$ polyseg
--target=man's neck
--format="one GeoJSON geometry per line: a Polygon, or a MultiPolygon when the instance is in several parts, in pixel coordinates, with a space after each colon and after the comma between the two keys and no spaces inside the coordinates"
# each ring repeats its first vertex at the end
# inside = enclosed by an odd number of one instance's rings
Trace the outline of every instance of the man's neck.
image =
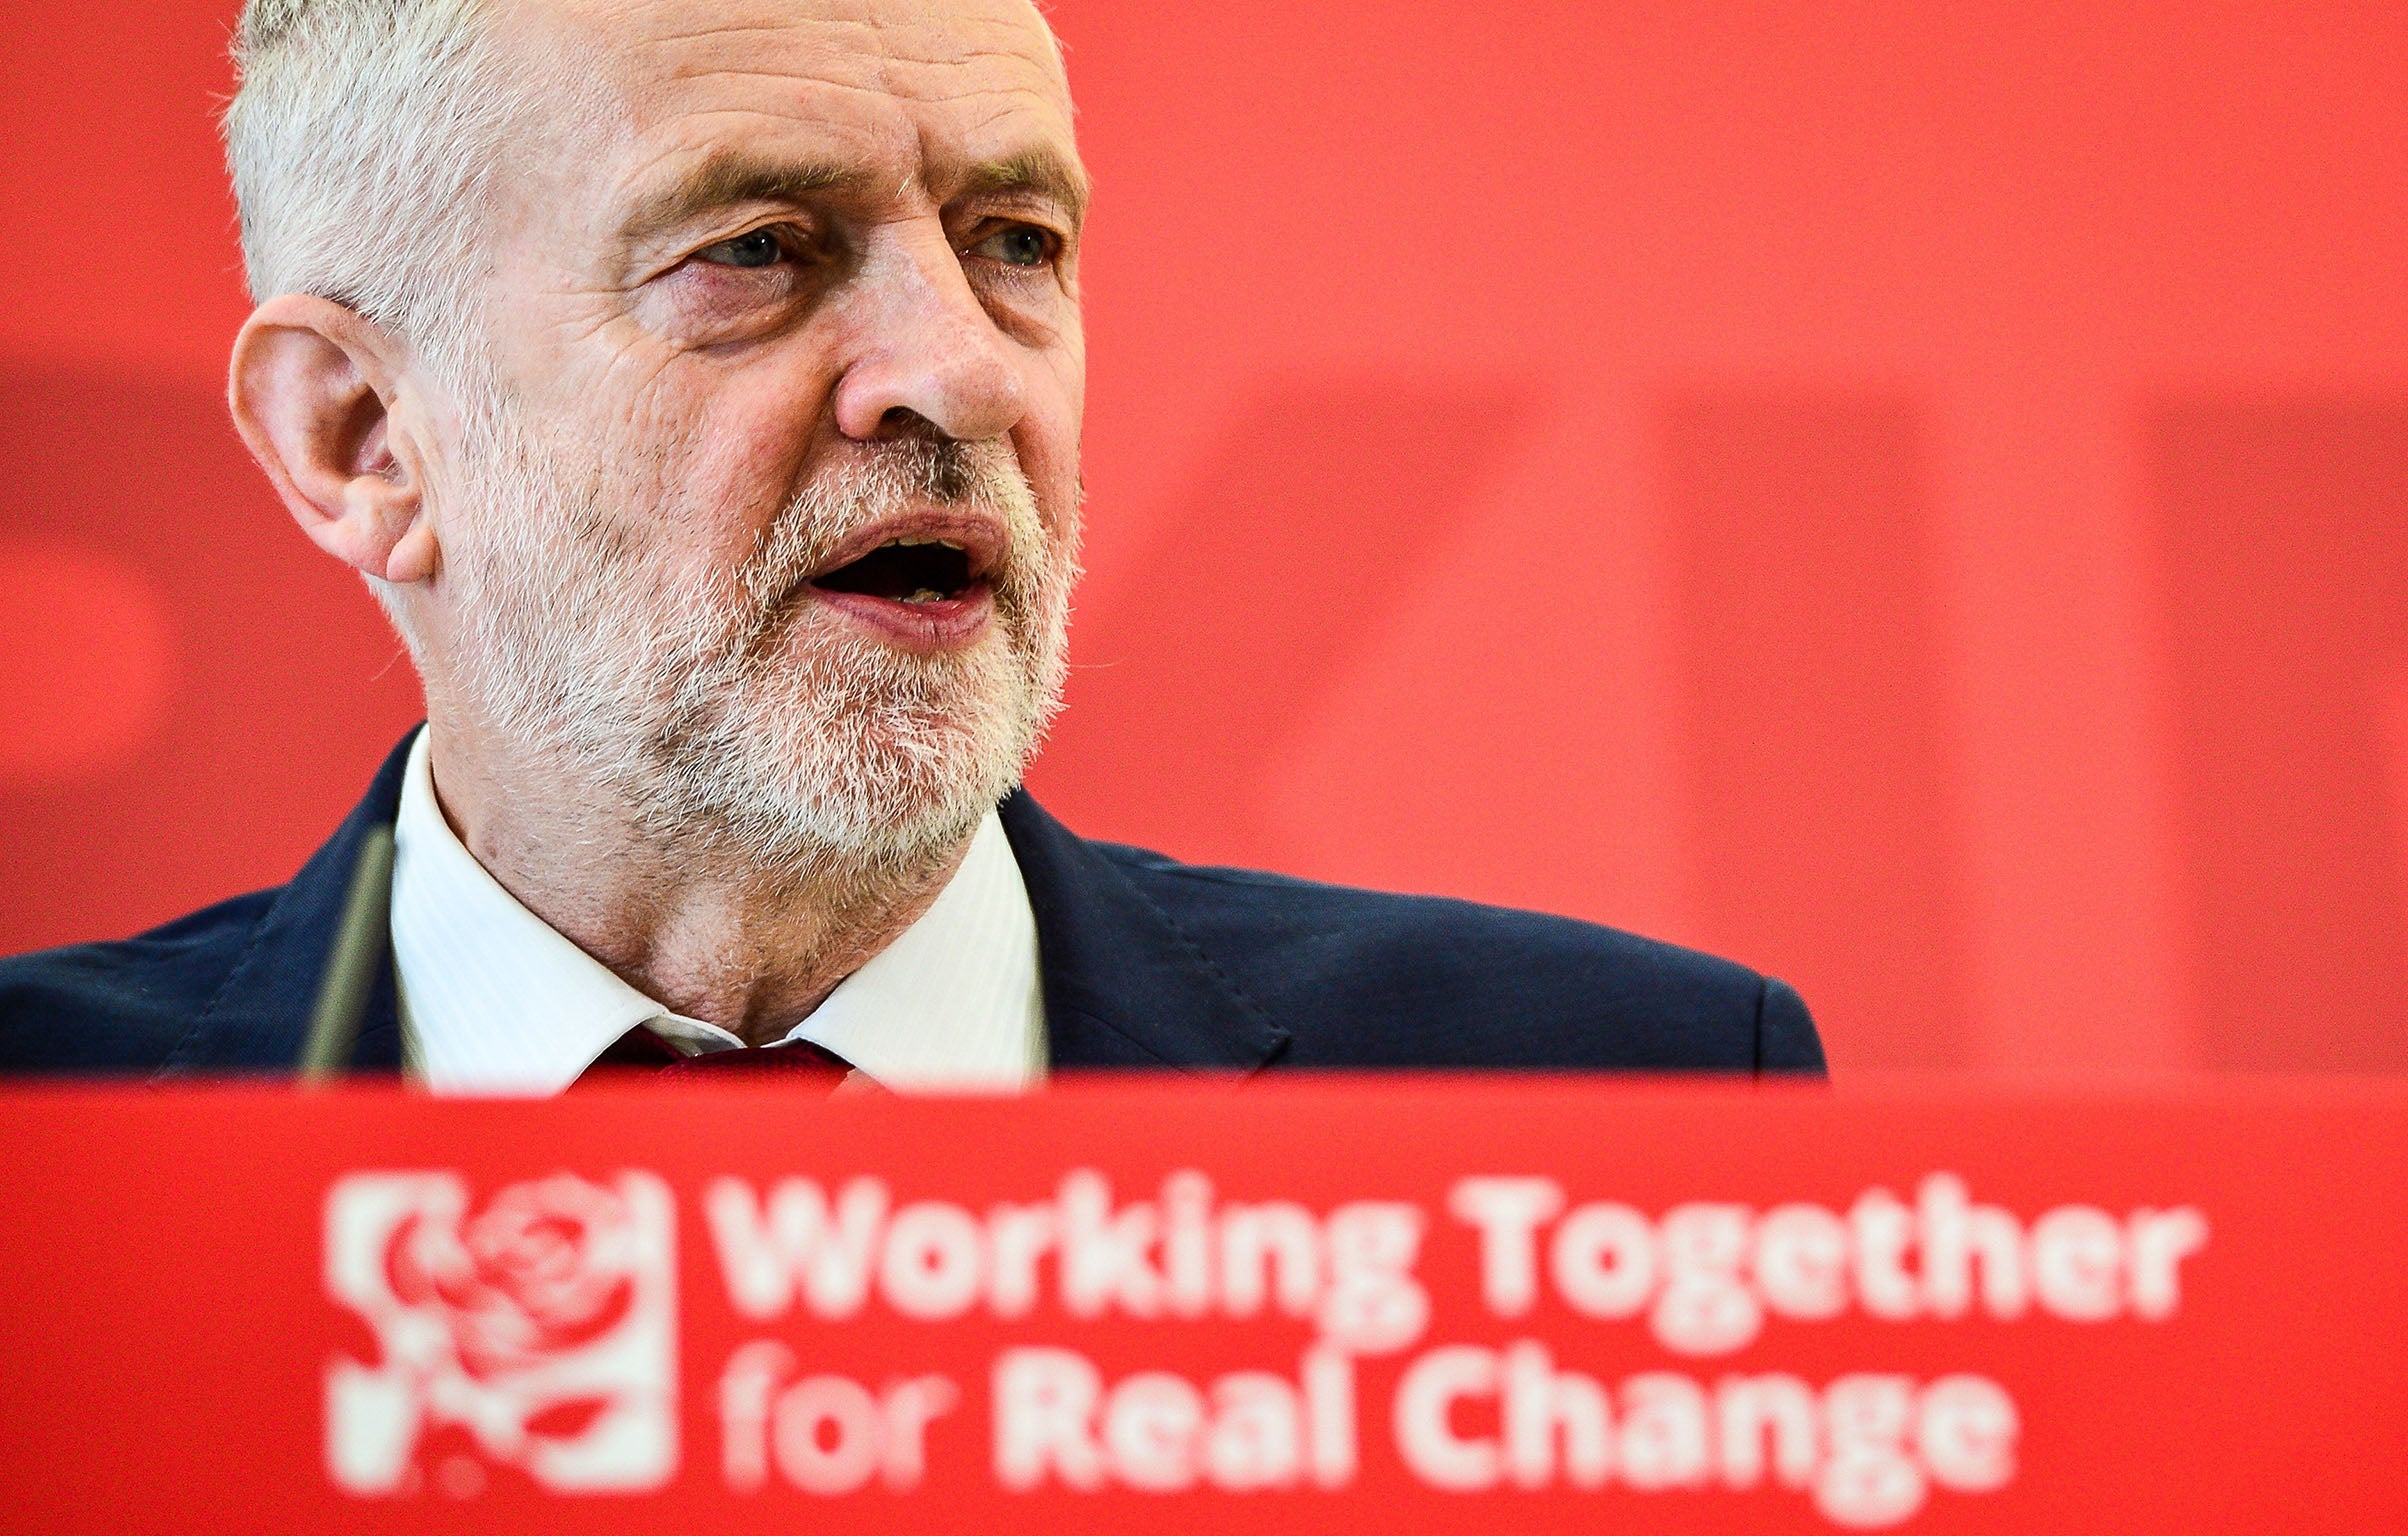
{"type": "Polygon", "coordinates": [[[497,762],[494,755],[438,731],[430,747],[438,804],[453,833],[494,879],[525,907],[623,980],[674,1013],[720,1026],[758,1046],[778,1040],[925,913],[959,866],[976,828],[921,861],[899,868],[767,872],[688,847],[665,846],[644,828],[620,797],[552,763],[497,762]]]}

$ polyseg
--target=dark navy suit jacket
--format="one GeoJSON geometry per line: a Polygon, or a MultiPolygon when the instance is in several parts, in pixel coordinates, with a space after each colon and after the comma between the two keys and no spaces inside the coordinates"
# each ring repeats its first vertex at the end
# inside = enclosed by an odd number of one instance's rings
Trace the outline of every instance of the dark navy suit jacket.
{"type": "MultiPolygon", "coordinates": [[[[1022,792],[999,808],[1036,917],[1052,1064],[1058,1069],[1491,1068],[1820,1073],[1824,1058],[1807,1009],[1791,987],[1726,961],[1586,923],[1450,900],[1371,893],[1241,870],[1188,866],[1154,853],[1077,838],[1022,792]]],[[[386,762],[365,799],[287,886],[237,897],[130,940],[82,945],[0,960],[0,1070],[174,1075],[291,1070],[302,1044],[359,847],[371,828],[396,817],[407,741],[386,762]]],[[[356,1069],[389,1071],[399,1063],[400,1035],[389,964],[374,991],[354,1059],[356,1069]]]]}

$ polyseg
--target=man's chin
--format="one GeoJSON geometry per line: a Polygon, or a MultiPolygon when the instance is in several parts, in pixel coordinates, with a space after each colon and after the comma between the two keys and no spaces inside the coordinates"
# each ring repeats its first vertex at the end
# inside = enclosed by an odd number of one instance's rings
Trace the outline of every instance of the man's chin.
{"type": "Polygon", "coordinates": [[[711,818],[717,835],[710,839],[754,869],[799,878],[862,875],[917,868],[942,860],[965,841],[1009,784],[989,792],[985,786],[904,787],[888,783],[797,786],[801,793],[762,793],[711,818]]]}
{"type": "Polygon", "coordinates": [[[1029,713],[1017,699],[956,709],[915,709],[887,719],[843,718],[817,730],[796,732],[792,715],[745,732],[714,731],[685,743],[665,772],[655,832],[674,839],[707,841],[757,867],[803,875],[923,864],[951,853],[1017,782],[1035,735],[1029,713]]]}

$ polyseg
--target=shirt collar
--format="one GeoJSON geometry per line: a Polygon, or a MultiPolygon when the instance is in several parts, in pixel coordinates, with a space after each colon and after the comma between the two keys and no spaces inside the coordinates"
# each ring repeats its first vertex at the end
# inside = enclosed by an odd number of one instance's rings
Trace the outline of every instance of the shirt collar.
{"type": "Polygon", "coordinates": [[[1046,1034],[1036,922],[1011,844],[995,812],[987,813],[961,864],[923,916],[846,979],[788,1038],[807,1038],[849,1060],[875,1081],[898,1090],[1008,1092],[1036,1086],[1046,1075],[1046,1034]]]}
{"type": "MultiPolygon", "coordinates": [[[[547,1096],[563,1090],[628,1029],[644,1024],[688,1054],[741,1046],[737,1037],[709,1023],[677,1015],[621,979],[525,907],[492,877],[453,833],[436,800],[426,731],[421,731],[406,764],[397,820],[392,922],[396,981],[409,1065],[437,1094],[547,1096]]],[[[1045,1035],[1034,917],[1009,841],[990,811],[953,877],[920,919],[845,981],[786,1037],[815,1040],[890,1088],[1017,1091],[1043,1080],[1045,1035]]]]}

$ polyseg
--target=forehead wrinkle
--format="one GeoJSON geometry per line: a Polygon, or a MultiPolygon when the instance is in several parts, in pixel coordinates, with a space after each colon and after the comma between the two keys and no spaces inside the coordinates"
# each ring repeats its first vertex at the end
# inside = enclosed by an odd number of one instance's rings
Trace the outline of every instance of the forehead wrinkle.
{"type": "Polygon", "coordinates": [[[747,38],[792,39],[799,28],[815,34],[814,51],[834,56],[851,50],[866,61],[914,64],[959,63],[978,58],[1006,58],[1052,71],[1059,68],[1049,28],[1039,31],[1049,44],[1040,54],[1012,44],[1016,38],[1025,42],[1026,33],[1003,18],[952,17],[943,25],[898,26],[882,18],[780,17],[774,20],[718,23],[688,31],[647,35],[634,40],[634,47],[649,50],[694,45],[736,44],[747,38]],[[960,37],[968,32],[974,39],[951,46],[911,46],[960,37]],[[988,33],[1001,41],[990,45],[975,35],[988,33]]]}
{"type": "MultiPolygon", "coordinates": [[[[788,88],[800,84],[815,92],[866,94],[904,104],[943,105],[968,101],[983,96],[1018,96],[1050,109],[1063,105],[1051,91],[1039,85],[983,83],[959,89],[902,93],[883,80],[870,82],[841,80],[818,75],[799,80],[794,76],[755,68],[704,65],[678,71],[667,77],[668,83],[678,85],[715,80],[757,81],[788,88]]],[[[723,110],[765,111],[758,106],[723,110]]]]}
{"type": "MultiPolygon", "coordinates": [[[[730,116],[763,119],[781,128],[803,126],[842,131],[840,136],[884,143],[895,130],[904,130],[888,147],[916,138],[923,163],[937,163],[941,157],[927,153],[931,143],[947,138],[976,140],[989,135],[1021,140],[1026,145],[998,155],[964,154],[953,158],[969,162],[970,169],[955,178],[974,191],[1028,190],[1055,198],[1072,209],[1083,209],[1090,193],[1074,147],[1052,143],[1047,127],[1066,126],[1057,115],[1058,99],[1036,85],[981,85],[957,91],[903,96],[882,85],[813,79],[810,91],[868,97],[906,109],[871,123],[839,123],[761,103],[723,106],[665,114],[666,119],[696,123],[706,118],[730,116]],[[988,102],[988,108],[940,137],[932,137],[928,123],[911,132],[909,106],[950,106],[988,102]],[[1033,111],[1039,120],[1028,133],[994,132],[1033,111]]],[[[856,172],[838,172],[838,167],[853,162],[848,154],[811,153],[802,158],[852,179],[798,188],[804,194],[823,190],[858,191],[878,180],[865,165],[856,172]]],[[[676,76],[679,84],[718,78],[790,84],[789,77],[750,69],[703,69],[676,76]]],[[[766,161],[774,158],[728,146],[711,152],[714,157],[748,155],[766,161]]],[[[651,157],[653,163],[688,151],[688,146],[672,144],[651,157]]]]}
{"type": "Polygon", "coordinates": [[[791,47],[806,56],[804,71],[829,82],[851,70],[882,81],[890,68],[923,69],[993,60],[1026,67],[1042,78],[1048,94],[1067,97],[1058,41],[1035,6],[1021,6],[1024,16],[949,14],[937,19],[898,19],[878,14],[832,15],[797,14],[782,4],[775,14],[716,21],[684,30],[640,35],[630,40],[634,50],[651,53],[669,50],[758,60],[765,51],[784,53],[791,47]]]}

